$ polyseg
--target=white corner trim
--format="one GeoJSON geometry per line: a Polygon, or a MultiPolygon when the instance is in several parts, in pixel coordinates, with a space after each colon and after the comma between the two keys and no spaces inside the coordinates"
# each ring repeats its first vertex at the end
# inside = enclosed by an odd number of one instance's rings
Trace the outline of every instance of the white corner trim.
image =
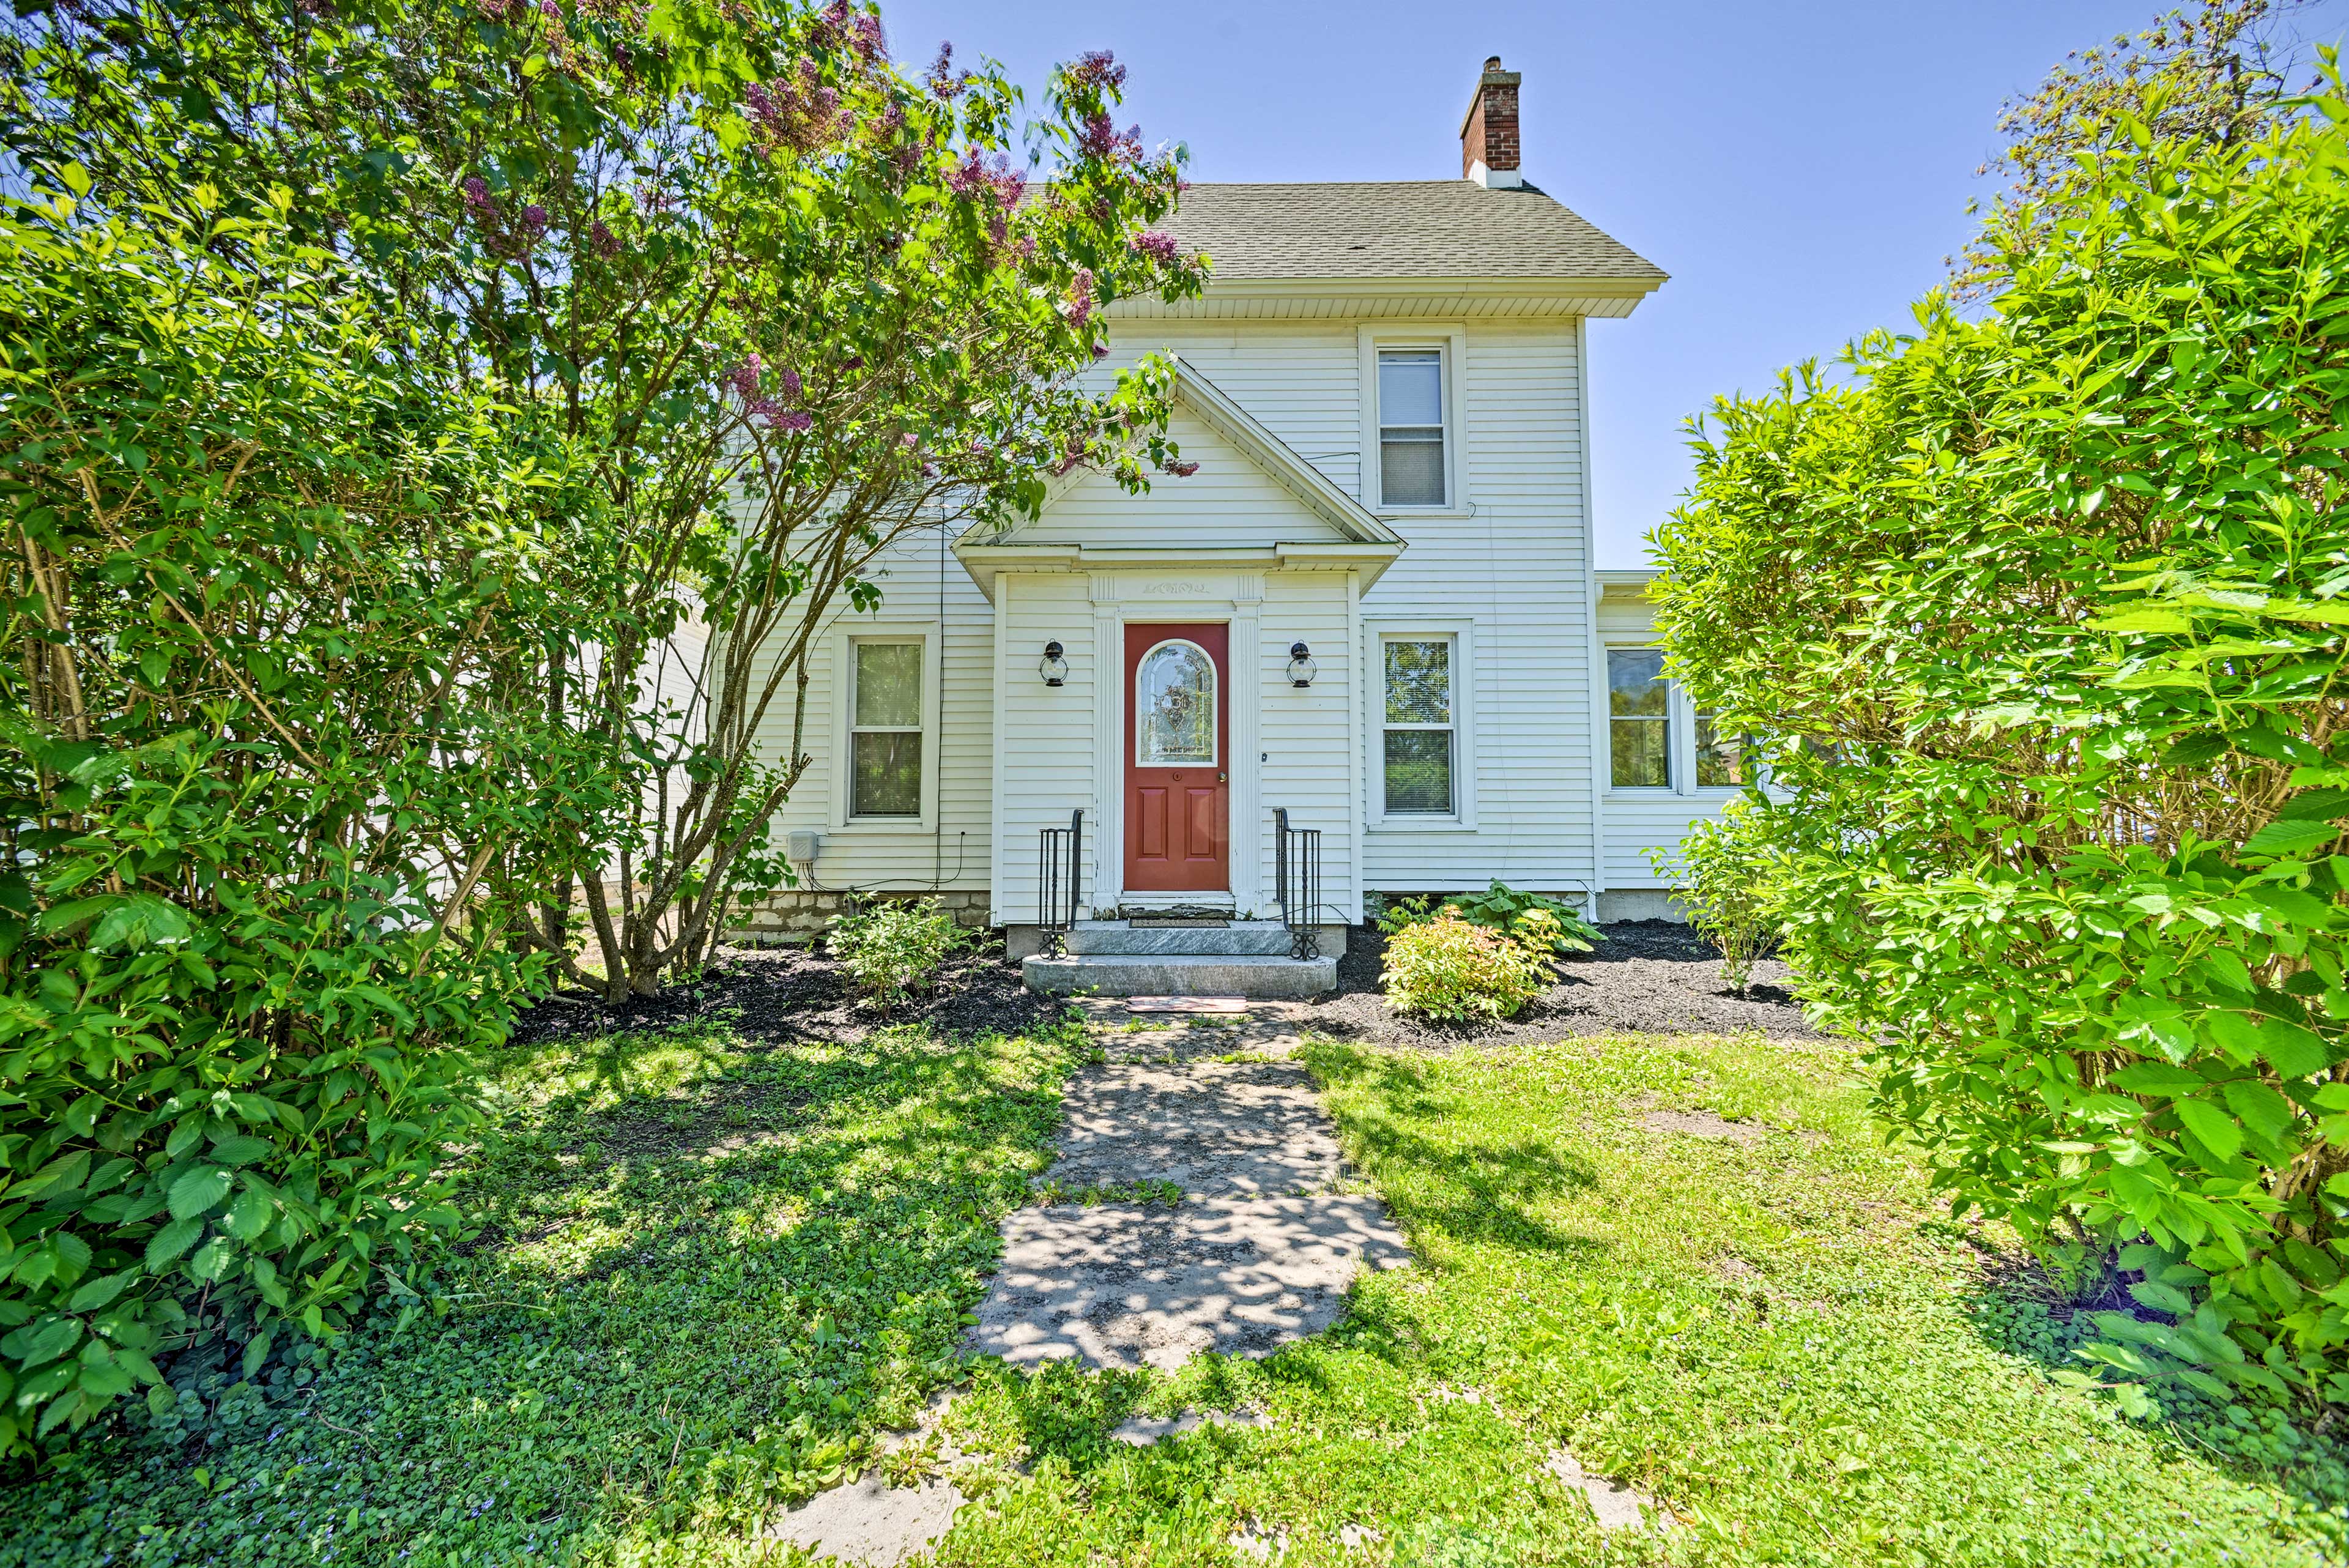
{"type": "Polygon", "coordinates": [[[1500,171],[1490,169],[1480,160],[1473,160],[1467,178],[1488,189],[1518,189],[1524,184],[1521,170],[1500,171]]]}
{"type": "Polygon", "coordinates": [[[1457,321],[1381,320],[1358,327],[1358,381],[1362,456],[1357,467],[1363,507],[1379,517],[1402,520],[1458,518],[1475,514],[1466,445],[1464,386],[1469,373],[1466,328],[1457,321]],[[1445,504],[1435,507],[1388,507],[1381,495],[1377,358],[1380,348],[1435,348],[1444,352],[1445,436],[1445,504]]]}

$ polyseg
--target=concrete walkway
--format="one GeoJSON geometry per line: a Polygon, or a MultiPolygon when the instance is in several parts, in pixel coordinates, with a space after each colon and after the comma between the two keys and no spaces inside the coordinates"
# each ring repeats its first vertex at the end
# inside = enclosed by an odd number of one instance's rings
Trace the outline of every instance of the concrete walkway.
{"type": "MultiPolygon", "coordinates": [[[[1112,1201],[1064,1201],[1017,1210],[1003,1224],[1005,1254],[965,1345],[1021,1366],[1070,1358],[1088,1366],[1174,1369],[1202,1351],[1257,1355],[1330,1326],[1359,1272],[1407,1263],[1407,1244],[1377,1197],[1356,1189],[1306,1069],[1286,1059],[1298,1042],[1278,1023],[1263,1020],[1127,1030],[1123,1007],[1107,1001],[1086,1003],[1104,1061],[1073,1074],[1064,1093],[1065,1123],[1043,1185],[1048,1196],[1112,1201]]],[[[963,1500],[948,1480],[893,1490],[873,1477],[823,1495],[781,1520],[773,1533],[853,1563],[892,1565],[926,1555],[963,1500]]],[[[1194,1420],[1128,1424],[1116,1437],[1144,1443],[1195,1427],[1194,1420]]]]}

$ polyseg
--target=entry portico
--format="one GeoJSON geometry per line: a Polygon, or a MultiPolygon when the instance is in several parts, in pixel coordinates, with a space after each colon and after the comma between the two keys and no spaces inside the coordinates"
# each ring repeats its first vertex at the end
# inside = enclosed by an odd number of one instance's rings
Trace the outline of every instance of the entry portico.
{"type": "Polygon", "coordinates": [[[999,533],[965,535],[955,552],[993,607],[997,636],[992,920],[1013,928],[1055,923],[1066,911],[1045,908],[1044,832],[1081,821],[1078,907],[1093,915],[1185,909],[1264,919],[1275,915],[1274,814],[1320,836],[1319,905],[1298,922],[1339,926],[1359,917],[1362,893],[1359,834],[1361,742],[1358,670],[1361,596],[1404,549],[1402,538],[1244,411],[1192,366],[1177,360],[1173,432],[1198,472],[1157,479],[1148,495],[1130,496],[1099,473],[1072,478],[1049,496],[1038,520],[999,533]],[[1063,670],[1042,668],[1053,644],[1063,670]]]}

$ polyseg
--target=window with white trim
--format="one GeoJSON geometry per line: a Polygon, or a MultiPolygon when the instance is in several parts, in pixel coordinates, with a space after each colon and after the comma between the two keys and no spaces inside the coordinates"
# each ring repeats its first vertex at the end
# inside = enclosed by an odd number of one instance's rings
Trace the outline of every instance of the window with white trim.
{"type": "Polygon", "coordinates": [[[1384,698],[1382,762],[1383,810],[1387,815],[1450,815],[1457,814],[1458,723],[1454,673],[1456,639],[1451,636],[1391,635],[1381,638],[1384,698]]]}
{"type": "Polygon", "coordinates": [[[1664,655],[1661,649],[1610,649],[1608,653],[1610,783],[1616,788],[1672,788],[1671,753],[1672,706],[1670,682],[1662,673],[1664,655]]]}
{"type": "Polygon", "coordinates": [[[1381,504],[1385,507],[1443,507],[1448,504],[1446,420],[1447,398],[1445,356],[1438,348],[1381,348],[1377,353],[1377,404],[1381,504]]]}
{"type": "Polygon", "coordinates": [[[851,641],[850,751],[850,816],[854,818],[918,818],[922,805],[924,643],[918,639],[858,639],[851,641]]]}

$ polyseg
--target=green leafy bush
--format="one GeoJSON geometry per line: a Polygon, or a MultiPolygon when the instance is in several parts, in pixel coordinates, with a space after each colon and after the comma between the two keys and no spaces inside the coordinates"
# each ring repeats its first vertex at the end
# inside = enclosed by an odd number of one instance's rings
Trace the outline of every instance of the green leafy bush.
{"type": "Polygon", "coordinates": [[[460,1224],[437,1170],[472,1123],[466,1049],[497,1040],[542,966],[505,952],[468,909],[482,866],[595,805],[596,780],[507,701],[516,662],[573,642],[557,550],[517,513],[525,497],[564,515],[557,450],[529,447],[525,423],[463,386],[420,380],[382,313],[346,290],[328,256],[289,244],[271,222],[87,223],[63,199],[17,208],[0,226],[0,482],[7,501],[0,763],[0,1454],[79,1428],[140,1384],[166,1405],[157,1358],[227,1338],[254,1368],[281,1328],[329,1336],[368,1298],[414,1301],[434,1242],[460,1224]]]}
{"type": "Polygon", "coordinates": [[[1516,891],[1495,880],[1482,893],[1457,895],[1439,900],[1432,896],[1390,902],[1373,921],[1379,930],[1390,936],[1447,914],[1532,945],[1537,952],[1589,951],[1604,934],[1570,905],[1547,895],[1516,891]]]}
{"type": "Polygon", "coordinates": [[[860,912],[842,916],[833,923],[826,940],[828,948],[864,992],[886,1010],[931,987],[946,960],[970,945],[971,936],[957,925],[940,899],[885,899],[860,912]]]}
{"type": "Polygon", "coordinates": [[[1773,949],[1779,938],[1774,884],[1784,870],[1768,817],[1768,801],[1755,795],[1733,800],[1718,818],[1695,824],[1679,845],[1651,852],[1661,872],[1676,873],[1684,884],[1681,895],[1690,909],[1691,924],[1722,952],[1722,977],[1742,994],[1750,984],[1754,964],[1773,949]]]}
{"type": "Polygon", "coordinates": [[[2107,1362],[2128,1375],[2319,1400],[2349,1399],[2349,858],[2338,853],[2349,802],[2349,729],[2342,724],[2349,387],[2349,106],[2329,65],[2316,102],[2240,140],[2173,142],[2127,124],[2034,211],[1988,231],[2040,236],[2001,251],[1992,313],[1966,320],[1929,301],[1909,337],[1874,336],[1850,349],[1848,385],[1791,373],[1775,396],[1716,404],[1691,500],[1660,533],[1659,623],[1693,702],[1726,728],[1768,734],[1776,804],[1752,825],[1767,829],[1789,955],[1822,1017],[1874,1046],[1880,1111],[1921,1139],[1953,1204],[2009,1217],[2050,1252],[2120,1248],[2142,1320],[2114,1317],[2107,1362]]]}
{"type": "Polygon", "coordinates": [[[1406,925],[1388,939],[1381,978],[1386,1001],[1398,1011],[1453,1021],[1512,1018],[1540,991],[1547,977],[1545,961],[1520,940],[1450,913],[1406,925]]]}

